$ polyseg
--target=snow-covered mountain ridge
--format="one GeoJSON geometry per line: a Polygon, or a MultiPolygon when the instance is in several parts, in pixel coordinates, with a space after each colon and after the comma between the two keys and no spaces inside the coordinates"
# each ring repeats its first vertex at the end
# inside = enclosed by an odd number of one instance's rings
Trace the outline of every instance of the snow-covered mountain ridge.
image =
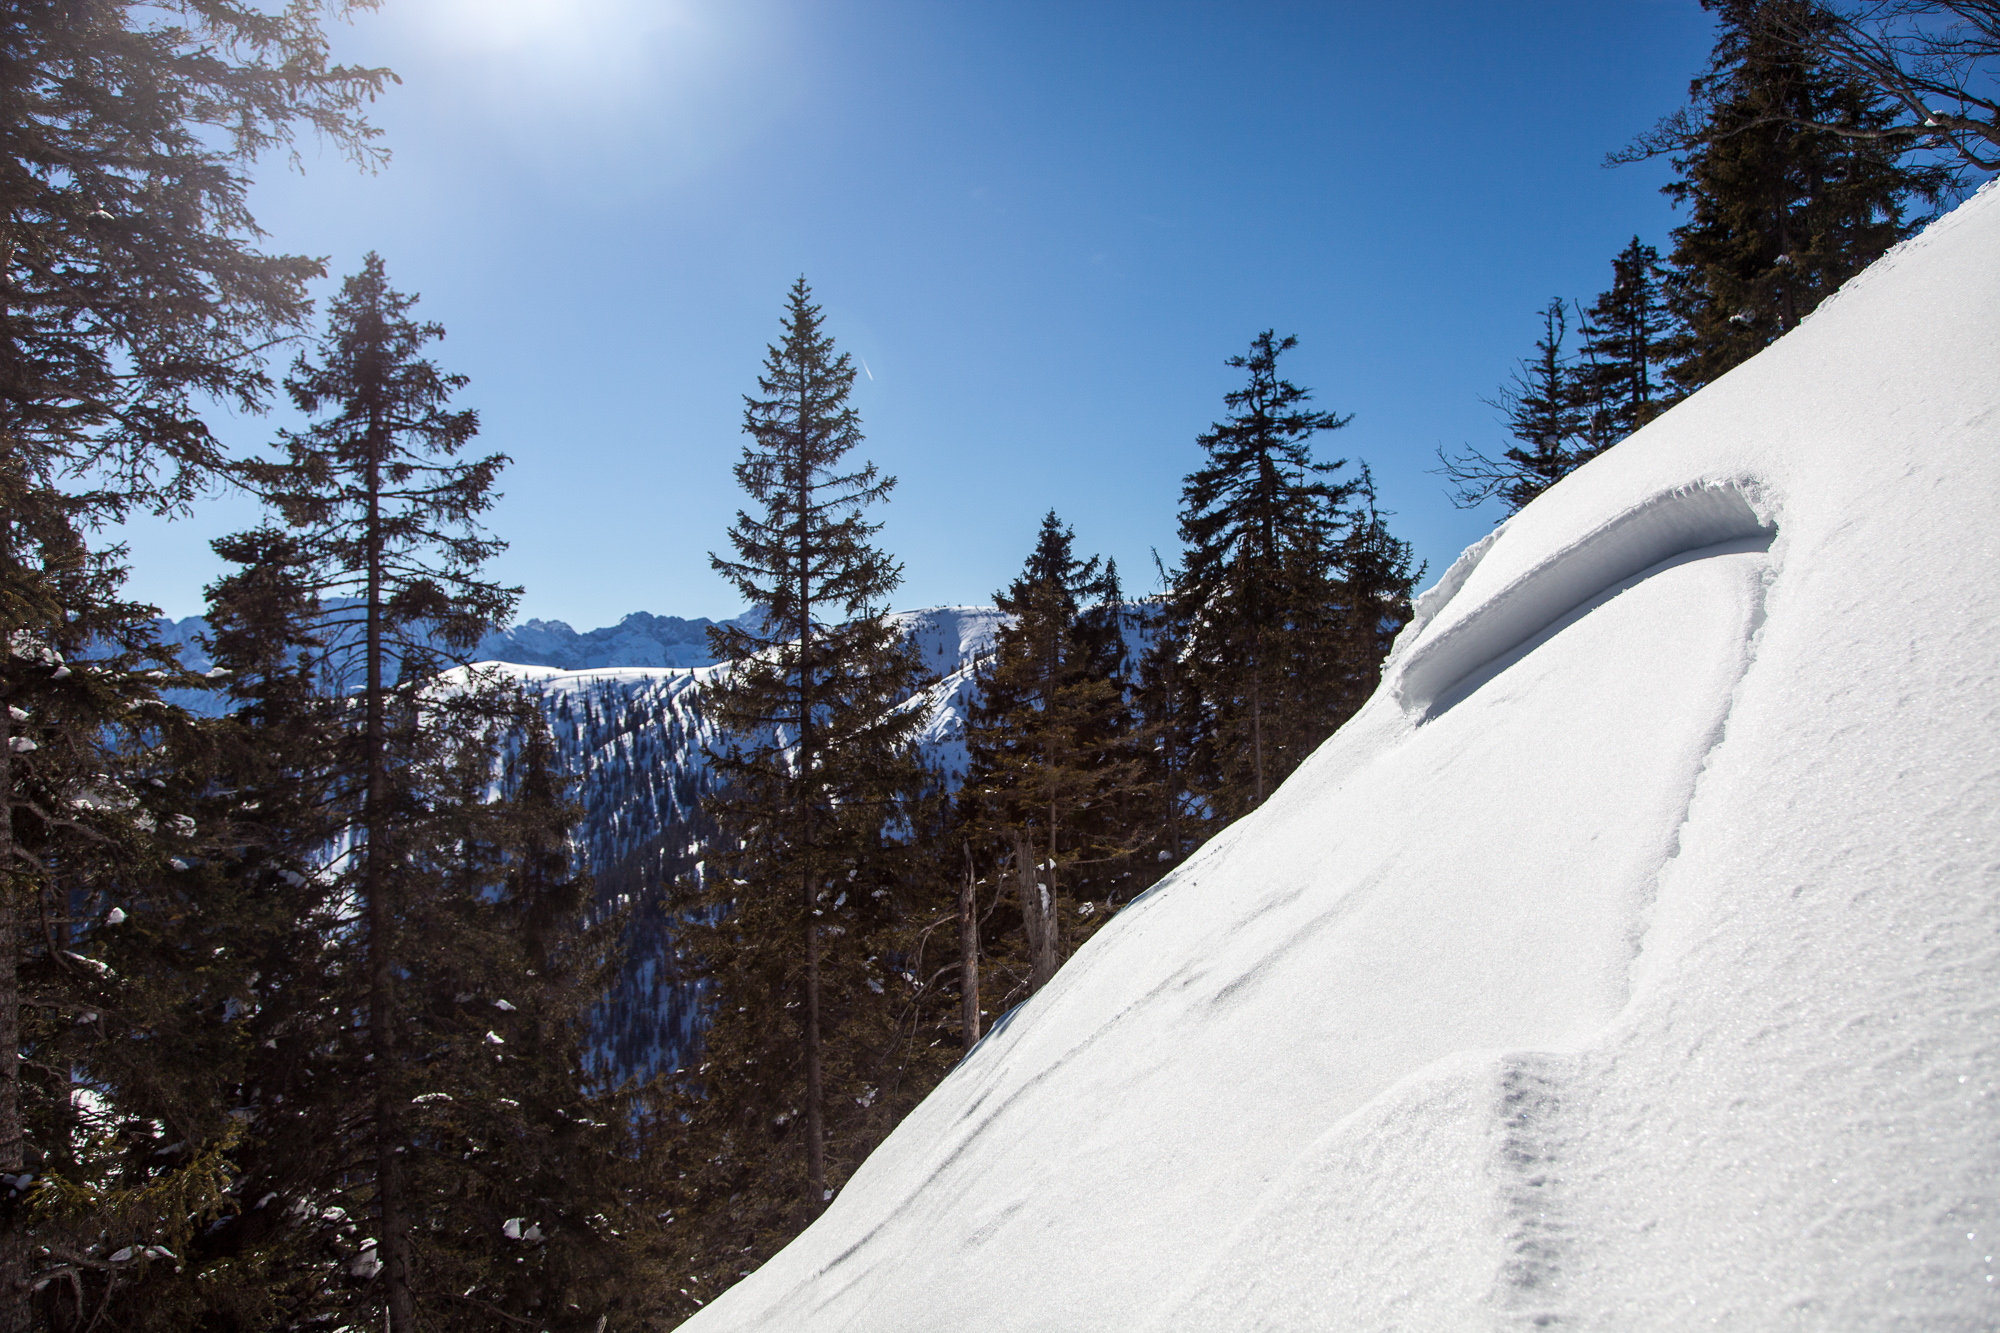
{"type": "Polygon", "coordinates": [[[1372,699],[1258,811],[1225,831],[1095,935],[1045,988],[1001,1023],[870,1157],[812,1228],[685,1325],[693,1333],[758,1330],[1660,1329],[1994,1329],[2000,1321],[2000,789],[2000,188],[1992,185],[1852,282],[1799,329],[1561,482],[1461,558],[1423,601],[1372,699]]]}
{"type": "MultiPolygon", "coordinates": [[[[585,812],[576,835],[604,901],[640,907],[633,922],[628,966],[593,1027],[602,1064],[617,1077],[642,1077],[679,1060],[697,1031],[693,997],[674,988],[663,972],[667,922],[648,910],[647,895],[666,876],[689,871],[703,826],[698,806],[710,783],[704,748],[715,735],[701,708],[702,691],[723,667],[615,666],[573,669],[501,661],[486,664],[518,680],[539,702],[549,721],[563,769],[577,780],[576,795],[585,812]]],[[[995,607],[949,606],[894,613],[936,681],[905,705],[922,711],[920,738],[928,760],[954,780],[965,770],[964,730],[976,666],[991,652],[1001,616],[995,607]]]]}
{"type": "MultiPolygon", "coordinates": [[[[702,826],[698,808],[710,782],[704,748],[715,736],[701,709],[701,692],[718,670],[707,650],[705,629],[714,622],[634,613],[612,628],[578,634],[561,622],[534,621],[487,637],[478,648],[483,667],[514,678],[539,702],[584,815],[575,833],[585,867],[596,877],[602,906],[638,906],[631,928],[629,965],[594,1023],[594,1044],[603,1065],[617,1077],[644,1077],[677,1061],[696,1033],[694,999],[669,983],[660,964],[668,946],[663,919],[648,911],[647,894],[665,876],[689,871],[702,826]]],[[[977,666],[991,652],[1002,615],[992,606],[942,606],[895,613],[935,680],[905,706],[921,710],[920,742],[928,761],[955,782],[967,768],[964,732],[977,666]]],[[[199,640],[207,624],[199,617],[158,623],[161,641],[180,646],[182,663],[204,672],[212,664],[199,640]]],[[[183,706],[205,713],[220,708],[219,694],[175,691],[170,696],[183,706]]]]}
{"type": "MultiPolygon", "coordinates": [[[[749,622],[755,613],[721,622],[636,612],[624,617],[617,625],[578,633],[567,622],[535,619],[487,634],[471,655],[476,660],[551,667],[563,670],[585,670],[611,667],[684,668],[712,665],[717,660],[709,648],[708,631],[711,627],[749,622]]],[[[162,618],[155,624],[161,642],[179,647],[183,664],[204,671],[211,665],[199,638],[207,631],[206,619],[197,616],[176,620],[162,618]]]]}
{"type": "MultiPolygon", "coordinates": [[[[483,664],[514,678],[542,702],[565,768],[578,782],[577,796],[587,812],[578,836],[593,872],[608,874],[640,850],[694,824],[697,797],[708,788],[703,747],[715,738],[699,707],[702,691],[722,667],[618,666],[569,669],[499,659],[483,664]]],[[[965,713],[973,698],[972,673],[991,651],[1001,615],[994,607],[948,606],[893,613],[936,680],[908,705],[923,710],[920,734],[928,760],[946,771],[963,772],[965,713]]]]}

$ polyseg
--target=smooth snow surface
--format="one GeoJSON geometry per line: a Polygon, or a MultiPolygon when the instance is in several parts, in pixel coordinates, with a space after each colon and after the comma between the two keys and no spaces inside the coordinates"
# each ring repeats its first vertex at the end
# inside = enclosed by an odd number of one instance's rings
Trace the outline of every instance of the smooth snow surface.
{"type": "Polygon", "coordinates": [[[1840,292],[1794,334],[1562,483],[1462,559],[1422,604],[1374,700],[1271,799],[1096,936],[1044,992],[1012,1015],[877,1151],[808,1233],[692,1320],[691,1330],[1194,1330],[1577,1328],[1995,1329],[2000,1314],[2000,537],[2000,189],[1989,188],[1840,292]]]}

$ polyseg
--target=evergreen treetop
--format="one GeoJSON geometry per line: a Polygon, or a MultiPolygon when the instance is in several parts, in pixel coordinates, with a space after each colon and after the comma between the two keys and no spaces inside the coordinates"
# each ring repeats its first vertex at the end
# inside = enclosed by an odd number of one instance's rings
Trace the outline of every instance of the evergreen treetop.
{"type": "Polygon", "coordinates": [[[1268,329],[1254,338],[1249,353],[1230,358],[1227,365],[1247,372],[1247,383],[1224,397],[1231,414],[1198,438],[1207,459],[1184,481],[1180,525],[1185,550],[1174,582],[1175,615],[1186,625],[1190,667],[1201,677],[1212,715],[1212,793],[1231,816],[1256,807],[1303,756],[1302,745],[1322,738],[1312,699],[1329,678],[1334,640],[1325,632],[1342,506],[1353,493],[1353,483],[1326,481],[1345,461],[1317,461],[1311,453],[1312,436],[1347,425],[1349,418],[1307,408],[1312,394],[1278,375],[1278,357],[1298,342],[1268,329]]]}
{"type": "Polygon", "coordinates": [[[1301,528],[1347,497],[1347,489],[1320,479],[1341,469],[1345,461],[1316,461],[1309,444],[1314,435],[1346,426],[1351,418],[1307,408],[1311,393],[1278,376],[1277,357],[1298,344],[1295,336],[1277,339],[1272,329],[1255,336],[1248,354],[1229,357],[1227,366],[1248,371],[1248,384],[1224,396],[1231,415],[1196,439],[1208,458],[1184,480],[1180,537],[1187,546],[1183,574],[1192,586],[1211,590],[1230,580],[1229,569],[1239,567],[1244,595],[1255,599],[1283,562],[1285,549],[1300,542],[1301,528]]]}
{"type": "Polygon", "coordinates": [[[1123,859],[1144,834],[1120,817],[1121,807],[1136,799],[1144,777],[1132,752],[1136,724],[1120,674],[1124,657],[1115,580],[1096,557],[1078,559],[1073,534],[1053,511],[1046,515],[1021,573],[994,598],[1008,618],[997,632],[994,653],[979,669],[980,696],[972,711],[966,737],[972,763],[960,801],[986,846],[990,864],[1011,863],[1029,956],[1028,990],[1045,985],[1061,961],[1063,909],[1112,862],[1123,859]]]}
{"type": "Polygon", "coordinates": [[[494,484],[509,459],[501,453],[463,461],[457,457],[478,432],[477,412],[448,405],[467,377],[443,372],[421,349],[444,336],[443,326],[412,317],[418,298],[391,289],[381,257],[371,252],[329,306],[328,332],[318,343],[316,360],[300,355],[285,385],[296,408],[317,419],[303,430],[280,432],[284,459],[246,465],[244,473],[312,547],[333,682],[373,690],[394,682],[388,671],[421,677],[444,654],[463,653],[510,613],[520,592],[483,578],[479,567],[505,547],[479,525],[498,496],[494,484]]]}
{"type": "Polygon", "coordinates": [[[776,642],[798,642],[810,659],[813,629],[825,626],[829,612],[842,621],[880,607],[901,581],[900,567],[871,542],[880,525],[866,522],[865,508],[888,499],[896,479],[882,476],[871,462],[842,472],[840,463],[862,440],[858,413],[847,400],[857,373],[849,354],[837,351],[803,277],[790,290],[782,343],[769,347],[758,383],[763,397],[745,397],[744,431],[752,438],[734,472],[740,485],[764,510],[760,516],[739,509],[729,534],[737,559],[711,557],[712,563],[768,621],[763,634],[738,626],[724,627],[717,642],[723,654],[734,659],[776,642]]]}
{"type": "Polygon", "coordinates": [[[748,1237],[752,1249],[774,1248],[810,1220],[857,1161],[882,1088],[881,1062],[894,1052],[892,1006],[909,998],[884,969],[907,902],[903,847],[917,823],[926,781],[911,740],[920,717],[901,705],[924,678],[922,664],[882,604],[900,582],[900,567],[876,545],[866,510],[894,489],[873,465],[844,462],[862,439],[858,414],[848,400],[856,372],[849,355],[837,351],[803,278],[789,291],[781,341],[769,348],[757,395],[745,399],[746,446],[735,474],[757,509],[740,511],[728,532],[735,556],[710,560],[763,614],[754,622],[711,630],[712,643],[729,661],[704,699],[722,737],[710,753],[720,791],[704,808],[719,830],[702,879],[684,899],[686,950],[711,996],[700,1067],[683,1084],[690,1136],[707,1145],[698,1178],[737,1199],[725,1213],[711,1191],[700,1235],[748,1237]]]}
{"type": "Polygon", "coordinates": [[[1581,326],[1583,344],[1573,390],[1585,419],[1583,430],[1594,455],[1646,425],[1668,405],[1662,374],[1667,339],[1673,324],[1666,306],[1658,251],[1636,236],[1612,261],[1613,283],[1584,311],[1581,326]]]}
{"type": "Polygon", "coordinates": [[[1812,47],[1777,35],[1784,25],[1818,27],[1826,22],[1811,0],[1702,0],[1720,21],[1708,70],[1690,84],[1690,104],[1612,159],[1616,162],[1668,155],[1679,177],[1663,189],[1689,218],[1675,230],[1665,294],[1681,329],[1669,344],[1668,378],[1688,393],[1740,364],[1796,325],[1832,292],[1922,223],[1907,216],[1912,202],[1936,203],[1952,181],[1949,167],[1912,165],[1901,160],[1915,137],[1892,132],[1897,110],[1876,88],[1830,62],[1812,47]]]}

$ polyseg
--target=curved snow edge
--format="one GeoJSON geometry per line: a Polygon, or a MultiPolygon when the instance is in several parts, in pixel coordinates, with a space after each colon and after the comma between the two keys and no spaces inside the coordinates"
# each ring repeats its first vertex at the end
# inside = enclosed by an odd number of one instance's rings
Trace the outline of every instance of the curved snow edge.
{"type": "Polygon", "coordinates": [[[1460,617],[1424,634],[1393,669],[1389,690],[1407,713],[1424,714],[1453,685],[1606,589],[1674,556],[1723,542],[1774,535],[1777,524],[1759,509],[1758,486],[1747,478],[1678,488],[1651,497],[1553,552],[1513,582],[1460,617]]]}

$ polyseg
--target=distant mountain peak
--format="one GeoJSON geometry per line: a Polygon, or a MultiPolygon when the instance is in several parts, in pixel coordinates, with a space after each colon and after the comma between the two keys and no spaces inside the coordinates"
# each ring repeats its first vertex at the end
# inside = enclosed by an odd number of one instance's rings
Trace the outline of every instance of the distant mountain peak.
{"type": "Polygon", "coordinates": [[[712,664],[716,659],[709,649],[708,631],[719,623],[706,618],[688,619],[639,611],[626,615],[614,626],[579,632],[563,621],[532,619],[514,627],[489,634],[476,648],[476,658],[522,665],[550,666],[568,670],[608,667],[692,667],[712,664]]]}

